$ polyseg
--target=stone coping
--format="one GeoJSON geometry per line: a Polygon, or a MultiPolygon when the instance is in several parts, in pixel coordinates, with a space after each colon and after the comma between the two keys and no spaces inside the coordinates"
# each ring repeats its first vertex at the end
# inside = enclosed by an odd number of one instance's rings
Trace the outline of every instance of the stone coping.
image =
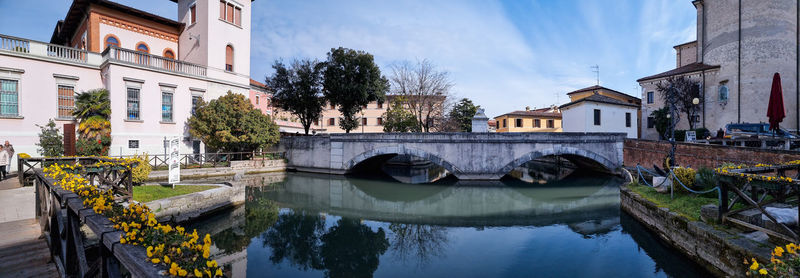
{"type": "Polygon", "coordinates": [[[737,234],[732,234],[700,221],[692,221],[666,208],[661,207],[632,191],[626,186],[621,186],[620,191],[620,201],[621,209],[637,220],[650,230],[658,235],[662,240],[719,277],[745,277],[749,266],[743,263],[754,257],[761,262],[769,262],[772,247],[755,242],[737,234]]]}
{"type": "Polygon", "coordinates": [[[206,190],[152,201],[145,204],[154,212],[159,221],[168,221],[176,223],[184,222],[205,216],[226,208],[239,205],[245,202],[245,186],[232,186],[225,184],[217,184],[215,185],[208,185],[216,188],[206,190]]]}

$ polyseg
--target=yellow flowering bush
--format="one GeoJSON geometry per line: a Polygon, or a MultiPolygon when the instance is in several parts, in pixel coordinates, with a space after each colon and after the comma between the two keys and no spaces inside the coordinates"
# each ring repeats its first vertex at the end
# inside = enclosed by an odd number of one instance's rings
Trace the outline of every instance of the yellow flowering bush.
{"type": "Polygon", "coordinates": [[[750,266],[746,275],[750,276],[779,277],[796,277],[800,272],[800,254],[798,254],[798,245],[791,243],[784,246],[776,246],[771,253],[771,258],[769,263],[765,265],[760,265],[754,257],[749,261],[745,260],[744,263],[750,266]]]}
{"type": "Polygon", "coordinates": [[[23,159],[31,158],[31,156],[29,154],[25,153],[19,153],[18,156],[18,158],[23,159]]]}
{"type": "MultiPolygon", "coordinates": [[[[166,224],[162,225],[156,220],[155,215],[145,204],[131,203],[127,207],[115,202],[112,192],[92,185],[75,170],[87,166],[55,164],[45,168],[44,173],[56,181],[54,185],[77,194],[82,198],[84,207],[93,209],[96,213],[106,216],[114,224],[114,228],[120,230],[124,233],[120,239],[120,243],[145,247],[148,259],[151,263],[163,266],[169,270],[165,271],[171,276],[178,277],[223,277],[222,269],[215,260],[210,260],[211,237],[207,234],[201,239],[196,230],[190,233],[185,231],[183,227],[166,224]]],[[[93,167],[102,167],[131,166],[124,164],[127,159],[119,159],[119,165],[106,161],[99,162],[93,167]]]]}
{"type": "Polygon", "coordinates": [[[132,169],[132,181],[137,184],[142,183],[147,180],[152,169],[149,163],[149,155],[145,154],[144,156],[134,156],[138,160],[138,164],[132,169]]]}
{"type": "MultiPolygon", "coordinates": [[[[692,188],[695,184],[695,180],[696,172],[694,169],[690,168],[681,167],[677,167],[673,169],[676,178],[682,183],[686,186],[692,188]]],[[[680,186],[676,186],[677,189],[680,186]]]]}

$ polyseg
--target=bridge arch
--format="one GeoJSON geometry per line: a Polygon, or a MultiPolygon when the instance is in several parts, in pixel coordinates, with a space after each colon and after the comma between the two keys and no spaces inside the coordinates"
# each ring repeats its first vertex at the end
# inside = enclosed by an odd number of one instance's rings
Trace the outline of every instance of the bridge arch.
{"type": "Polygon", "coordinates": [[[364,152],[355,156],[344,164],[346,172],[349,173],[359,164],[368,160],[382,157],[386,157],[387,160],[396,155],[410,155],[426,159],[437,165],[442,167],[452,174],[456,175],[460,172],[454,165],[438,156],[429,152],[418,149],[401,146],[393,146],[391,147],[381,147],[364,152]]]}
{"type": "Polygon", "coordinates": [[[603,156],[588,150],[565,146],[560,146],[542,150],[533,151],[518,157],[509,163],[501,169],[501,175],[507,174],[516,168],[521,166],[526,163],[535,159],[550,156],[560,156],[566,158],[580,167],[585,167],[587,166],[604,172],[615,173],[616,169],[615,164],[609,159],[603,156]]]}

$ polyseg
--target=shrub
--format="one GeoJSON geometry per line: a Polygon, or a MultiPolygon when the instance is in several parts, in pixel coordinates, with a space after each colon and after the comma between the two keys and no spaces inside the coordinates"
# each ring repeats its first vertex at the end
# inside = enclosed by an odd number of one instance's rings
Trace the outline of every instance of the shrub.
{"type": "Polygon", "coordinates": [[[63,136],[60,132],[52,118],[45,126],[35,125],[40,128],[39,142],[35,144],[39,147],[37,151],[46,157],[62,156],[64,152],[63,141],[63,136]]]}
{"type": "MultiPolygon", "coordinates": [[[[681,183],[687,187],[691,188],[695,186],[695,181],[696,171],[691,168],[677,167],[673,169],[675,176],[681,183]]],[[[673,178],[673,184],[676,190],[684,190],[682,186],[679,185],[673,178]]]]}
{"type": "Polygon", "coordinates": [[[32,157],[29,154],[25,153],[19,153],[18,156],[18,158],[22,159],[26,159],[32,157]]]}
{"type": "Polygon", "coordinates": [[[79,138],[76,143],[76,154],[79,156],[107,156],[108,152],[108,147],[111,143],[111,139],[110,136],[102,136],[101,139],[87,138],[79,138]]]}
{"type": "Polygon", "coordinates": [[[149,163],[149,155],[145,153],[144,156],[134,156],[139,161],[136,167],[132,169],[132,181],[137,184],[140,184],[147,180],[152,169],[149,163]]]}
{"type": "Polygon", "coordinates": [[[717,186],[717,180],[715,174],[713,170],[708,168],[703,167],[698,169],[695,178],[695,187],[701,190],[707,190],[713,188],[717,186]]]}

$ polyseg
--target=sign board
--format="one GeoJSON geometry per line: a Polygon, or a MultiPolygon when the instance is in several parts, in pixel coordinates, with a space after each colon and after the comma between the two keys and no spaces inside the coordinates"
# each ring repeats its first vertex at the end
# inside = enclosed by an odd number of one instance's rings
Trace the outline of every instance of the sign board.
{"type": "Polygon", "coordinates": [[[687,131],[685,137],[685,142],[692,142],[696,141],[696,132],[694,131],[687,131]]]}
{"type": "Polygon", "coordinates": [[[180,146],[179,148],[180,141],[179,137],[175,137],[169,140],[169,146],[168,162],[169,168],[168,181],[174,188],[174,184],[180,182],[180,169],[179,152],[180,146]]]}

